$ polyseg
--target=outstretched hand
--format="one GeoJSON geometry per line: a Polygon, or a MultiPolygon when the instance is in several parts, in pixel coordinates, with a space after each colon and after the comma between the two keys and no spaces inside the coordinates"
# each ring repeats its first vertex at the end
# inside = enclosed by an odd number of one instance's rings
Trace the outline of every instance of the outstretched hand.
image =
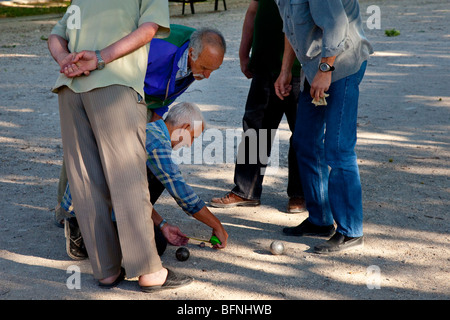
{"type": "Polygon", "coordinates": [[[177,226],[174,226],[167,223],[161,230],[164,236],[167,240],[169,244],[176,246],[182,246],[187,244],[189,240],[185,234],[183,234],[177,226]]]}

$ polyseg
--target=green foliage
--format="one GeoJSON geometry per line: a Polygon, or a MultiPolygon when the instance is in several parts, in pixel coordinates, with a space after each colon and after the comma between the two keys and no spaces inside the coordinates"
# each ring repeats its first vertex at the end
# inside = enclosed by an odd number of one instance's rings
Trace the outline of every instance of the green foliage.
{"type": "Polygon", "coordinates": [[[58,0],[57,5],[40,4],[36,4],[32,7],[28,6],[27,7],[19,6],[9,6],[0,4],[0,18],[11,17],[17,17],[48,14],[66,13],[67,8],[70,4],[70,1],[59,2],[58,0]]]}
{"type": "Polygon", "coordinates": [[[389,29],[385,30],[385,35],[389,37],[393,37],[398,36],[400,35],[400,31],[399,31],[394,28],[395,29],[389,29]]]}

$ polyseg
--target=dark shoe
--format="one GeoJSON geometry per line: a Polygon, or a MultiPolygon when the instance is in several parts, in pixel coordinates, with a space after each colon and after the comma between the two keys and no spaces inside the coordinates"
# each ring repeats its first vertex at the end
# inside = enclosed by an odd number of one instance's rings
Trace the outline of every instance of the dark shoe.
{"type": "Polygon", "coordinates": [[[295,227],[287,227],[283,229],[283,233],[290,236],[319,236],[328,237],[334,234],[335,229],[334,225],[324,226],[318,226],[313,224],[306,218],[301,224],[295,227]]]}
{"type": "Polygon", "coordinates": [[[343,250],[359,248],[363,246],[364,244],[363,236],[359,237],[353,237],[355,238],[345,236],[338,232],[336,232],[334,236],[324,243],[320,245],[314,247],[314,252],[323,254],[343,251],[343,250]]]}
{"type": "Polygon", "coordinates": [[[98,286],[99,285],[102,288],[106,289],[110,289],[116,287],[119,283],[125,279],[125,270],[122,266],[121,269],[119,276],[118,276],[115,281],[110,284],[106,284],[99,282],[98,286]]]}
{"type": "Polygon", "coordinates": [[[80,230],[77,221],[75,217],[65,219],[64,228],[65,232],[66,244],[66,251],[69,257],[75,260],[83,260],[89,257],[88,256],[80,230]]]}
{"type": "Polygon", "coordinates": [[[229,208],[239,206],[250,206],[252,207],[261,205],[259,200],[253,200],[245,199],[231,192],[230,192],[221,198],[213,198],[210,203],[211,206],[218,208],[229,208]]]}
{"type": "Polygon", "coordinates": [[[175,273],[169,269],[167,269],[168,271],[167,277],[165,281],[162,285],[156,286],[140,286],[141,290],[142,291],[148,293],[159,291],[161,290],[177,288],[190,284],[190,283],[194,280],[190,277],[175,273]]]}
{"type": "Polygon", "coordinates": [[[305,212],[306,210],[306,204],[304,198],[298,197],[291,197],[289,200],[287,210],[288,213],[298,213],[305,212]]]}

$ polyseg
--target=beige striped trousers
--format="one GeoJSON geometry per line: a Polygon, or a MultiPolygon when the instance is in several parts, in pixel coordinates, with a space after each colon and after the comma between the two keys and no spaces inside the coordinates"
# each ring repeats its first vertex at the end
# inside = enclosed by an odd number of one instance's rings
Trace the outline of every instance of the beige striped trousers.
{"type": "Polygon", "coordinates": [[[145,132],[147,109],[134,90],[124,86],[114,85],[82,93],[75,93],[67,87],[62,88],[58,93],[62,137],[65,163],[74,206],[76,210],[77,218],[90,260],[95,278],[102,279],[116,274],[123,265],[129,278],[158,271],[163,267],[157,251],[154,236],[154,228],[151,216],[152,209],[148,187],[146,168],[145,132]],[[116,231],[111,219],[111,210],[113,206],[119,232],[116,231]]]}

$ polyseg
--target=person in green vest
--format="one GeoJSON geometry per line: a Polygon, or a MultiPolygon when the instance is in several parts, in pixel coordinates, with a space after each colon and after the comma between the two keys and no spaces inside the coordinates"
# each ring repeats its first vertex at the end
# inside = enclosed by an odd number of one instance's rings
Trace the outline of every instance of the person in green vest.
{"type": "Polygon", "coordinates": [[[150,121],[161,119],[168,110],[169,106],[196,80],[200,80],[209,78],[212,72],[218,69],[222,63],[226,49],[226,44],[223,35],[217,30],[210,28],[203,28],[196,30],[189,27],[175,24],[171,24],[171,33],[168,38],[160,39],[155,39],[151,42],[146,75],[144,83],[145,99],[148,107],[151,112],[151,116],[150,121]]]}

